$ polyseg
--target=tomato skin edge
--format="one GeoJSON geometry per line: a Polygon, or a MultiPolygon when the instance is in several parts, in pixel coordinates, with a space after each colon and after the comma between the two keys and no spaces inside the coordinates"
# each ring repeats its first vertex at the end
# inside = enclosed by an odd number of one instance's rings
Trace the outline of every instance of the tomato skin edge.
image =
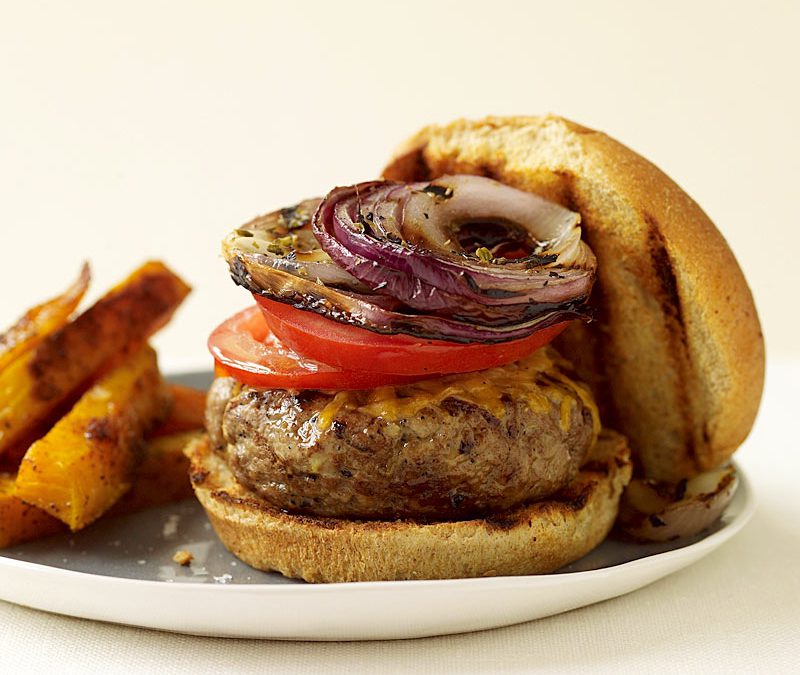
{"type": "Polygon", "coordinates": [[[294,353],[283,345],[272,335],[260,311],[254,306],[230,316],[213,330],[208,340],[208,347],[214,359],[216,377],[229,376],[246,385],[264,389],[305,390],[332,390],[371,389],[381,386],[406,384],[423,379],[419,376],[388,375],[365,370],[351,372],[330,367],[294,353]],[[273,362],[258,362],[271,357],[273,362]]]}
{"type": "Polygon", "coordinates": [[[465,344],[412,338],[406,335],[384,335],[334,321],[309,311],[297,309],[289,305],[254,295],[268,325],[277,338],[285,345],[296,352],[321,363],[340,369],[353,371],[367,367],[373,372],[418,377],[432,377],[436,374],[470,372],[501,366],[521,359],[547,344],[565,329],[569,322],[563,322],[540,330],[525,338],[496,344],[476,343],[465,344]]]}

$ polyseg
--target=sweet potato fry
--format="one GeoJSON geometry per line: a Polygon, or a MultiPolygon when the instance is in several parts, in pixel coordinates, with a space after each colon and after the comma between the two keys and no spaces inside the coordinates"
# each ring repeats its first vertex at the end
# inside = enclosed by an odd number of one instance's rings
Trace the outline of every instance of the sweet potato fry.
{"type": "Polygon", "coordinates": [[[77,307],[88,287],[90,280],[90,270],[88,264],[84,263],[78,277],[64,293],[30,309],[10,328],[0,336],[0,370],[9,365],[12,361],[33,348],[47,336],[63,326],[77,307]]]}
{"type": "Polygon", "coordinates": [[[144,265],[85,312],[42,340],[35,348],[15,359],[0,372],[0,455],[15,444],[32,427],[46,419],[61,404],[81,391],[111,360],[137,348],[156,330],[166,322],[189,291],[189,287],[160,262],[149,262],[144,265]]]}
{"type": "Polygon", "coordinates": [[[79,399],[79,392],[76,392],[60,404],[43,420],[27,428],[7,450],[0,457],[0,473],[16,473],[23,457],[32,444],[43,437],[53,427],[55,423],[69,412],[79,399]]]}
{"type": "Polygon", "coordinates": [[[158,370],[155,352],[149,347],[145,347],[102,378],[84,394],[70,412],[58,422],[45,436],[30,447],[20,465],[16,483],[18,496],[67,524],[73,531],[81,529],[107,511],[129,489],[136,458],[136,451],[145,432],[164,417],[169,405],[168,394],[158,370]]]}
{"type": "Polygon", "coordinates": [[[0,474],[0,549],[21,542],[54,534],[67,530],[65,525],[45,512],[22,501],[16,493],[15,478],[13,474],[0,474]]]}
{"type": "Polygon", "coordinates": [[[168,385],[172,400],[172,404],[169,415],[166,420],[150,433],[150,437],[155,437],[200,429],[204,428],[204,420],[206,396],[206,391],[175,384],[168,385]]]}
{"type": "MultiPolygon", "coordinates": [[[[105,516],[113,516],[126,514],[154,506],[170,503],[189,498],[194,494],[188,477],[189,459],[183,455],[183,449],[188,442],[198,436],[201,432],[195,431],[166,435],[146,441],[141,460],[135,470],[132,487],[105,516]]],[[[26,541],[68,531],[66,525],[39,508],[26,504],[17,493],[14,474],[0,474],[0,549],[26,541]]]]}
{"type": "Polygon", "coordinates": [[[182,500],[193,496],[193,490],[188,476],[189,460],[183,453],[184,447],[203,432],[196,430],[154,437],[146,443],[142,460],[135,470],[135,480],[130,490],[122,497],[109,514],[114,515],[128,513],[150,507],[182,500]]]}

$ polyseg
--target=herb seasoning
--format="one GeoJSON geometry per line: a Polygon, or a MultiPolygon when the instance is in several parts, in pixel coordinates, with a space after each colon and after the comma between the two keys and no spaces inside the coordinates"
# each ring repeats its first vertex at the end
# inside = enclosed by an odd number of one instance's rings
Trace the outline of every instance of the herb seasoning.
{"type": "Polygon", "coordinates": [[[475,251],[475,255],[481,260],[485,262],[490,262],[495,258],[489,249],[485,247],[480,247],[475,251]]]}
{"type": "Polygon", "coordinates": [[[441,185],[429,184],[422,191],[432,196],[443,199],[449,199],[453,196],[454,192],[452,187],[442,186],[441,185]]]}

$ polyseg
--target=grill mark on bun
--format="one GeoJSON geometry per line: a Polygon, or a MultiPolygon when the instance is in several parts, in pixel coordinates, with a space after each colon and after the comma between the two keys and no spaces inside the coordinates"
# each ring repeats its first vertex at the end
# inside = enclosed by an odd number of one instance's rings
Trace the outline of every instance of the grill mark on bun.
{"type": "Polygon", "coordinates": [[[684,429],[685,451],[696,467],[699,463],[694,430],[693,407],[689,398],[689,376],[692,371],[682,305],[675,271],[663,236],[658,222],[654,216],[646,212],[641,215],[648,226],[647,239],[651,265],[659,285],[656,294],[665,319],[665,327],[669,342],[669,354],[680,381],[684,386],[676,388],[677,403],[684,429]]]}
{"type": "Polygon", "coordinates": [[[659,281],[661,294],[660,300],[662,309],[665,315],[674,319],[678,326],[678,331],[671,327],[670,334],[677,334],[683,344],[686,345],[686,335],[684,323],[683,312],[676,276],[660,227],[656,219],[650,213],[644,213],[643,217],[648,226],[647,238],[649,251],[653,269],[659,281]]]}
{"type": "MultiPolygon", "coordinates": [[[[544,501],[550,508],[564,507],[574,512],[578,512],[585,508],[592,494],[596,487],[596,483],[591,481],[577,489],[568,488],[544,501]]],[[[523,521],[527,519],[525,507],[521,506],[513,510],[485,516],[482,520],[485,527],[490,530],[511,530],[521,525],[523,521]]],[[[610,467],[607,461],[592,461],[582,467],[581,472],[597,473],[607,477],[610,473],[610,467]]]]}
{"type": "Polygon", "coordinates": [[[485,517],[483,521],[488,529],[505,530],[510,530],[519,525],[523,518],[517,513],[501,513],[493,516],[492,515],[485,517]]]}
{"type": "Polygon", "coordinates": [[[580,511],[585,507],[591,494],[596,484],[597,483],[591,482],[583,486],[578,492],[569,488],[564,491],[553,500],[558,502],[574,511],[580,511]]]}
{"type": "MultiPolygon", "coordinates": [[[[219,489],[211,491],[211,497],[223,503],[231,505],[244,506],[254,509],[274,517],[279,517],[282,515],[289,517],[299,522],[312,523],[316,526],[326,529],[334,530],[346,527],[349,521],[330,518],[312,517],[301,514],[292,514],[289,516],[288,512],[281,510],[275,508],[260,499],[244,497],[238,497],[223,489],[219,489]]],[[[370,521],[358,521],[363,523],[365,527],[368,527],[370,521]]]]}

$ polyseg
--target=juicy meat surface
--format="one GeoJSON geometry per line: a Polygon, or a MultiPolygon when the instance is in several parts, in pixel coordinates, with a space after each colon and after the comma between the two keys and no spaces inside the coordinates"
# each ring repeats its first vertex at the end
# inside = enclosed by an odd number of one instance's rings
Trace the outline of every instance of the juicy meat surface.
{"type": "Polygon", "coordinates": [[[228,463],[239,481],[276,508],[299,514],[369,519],[415,518],[425,520],[460,519],[485,515],[552,495],[573,479],[586,456],[600,426],[588,389],[571,381],[563,371],[569,366],[548,349],[532,370],[510,366],[403,387],[337,394],[317,391],[264,390],[240,384],[229,378],[217,378],[209,394],[206,417],[208,432],[217,450],[226,453],[228,463]],[[489,385],[484,387],[483,373],[489,374],[489,385]]]}

